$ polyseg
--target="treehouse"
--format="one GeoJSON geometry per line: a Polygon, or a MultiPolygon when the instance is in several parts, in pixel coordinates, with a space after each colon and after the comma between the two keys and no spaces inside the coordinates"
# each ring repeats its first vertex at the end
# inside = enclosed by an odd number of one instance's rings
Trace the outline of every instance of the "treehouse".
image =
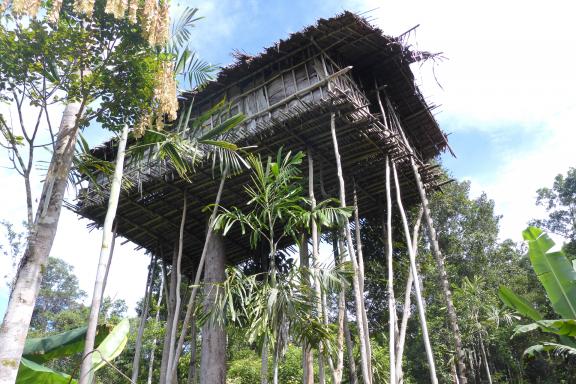
{"type": "MultiPolygon", "coordinates": [[[[412,50],[403,43],[403,39],[386,36],[377,28],[353,13],[346,12],[331,19],[320,19],[317,24],[276,43],[257,56],[237,54],[235,63],[221,70],[216,80],[199,92],[182,95],[180,112],[193,101],[192,116],[199,116],[224,98],[230,105],[228,116],[240,113],[246,116],[244,122],[227,135],[226,139],[263,155],[274,155],[279,148],[294,151],[312,151],[316,164],[314,171],[319,182],[317,194],[332,197],[338,197],[338,180],[334,160],[335,155],[331,135],[331,115],[334,118],[347,193],[351,204],[352,190],[356,186],[360,215],[382,215],[386,193],[384,158],[389,155],[398,168],[403,199],[407,205],[420,201],[410,159],[415,161],[425,188],[432,191],[440,184],[437,168],[428,163],[448,147],[447,141],[415,83],[409,64],[428,58],[429,54],[412,50]]],[[[214,202],[219,180],[208,163],[198,166],[190,181],[182,180],[168,163],[158,162],[152,165],[126,170],[125,177],[133,181],[136,187],[122,193],[117,215],[117,233],[135,244],[169,260],[178,241],[183,195],[188,195],[187,221],[184,230],[183,271],[189,274],[193,271],[202,251],[208,216],[202,209],[214,202]]],[[[91,221],[90,226],[102,226],[106,212],[107,196],[91,182],[79,195],[77,203],[68,207],[91,221]]],[[[226,263],[235,264],[259,256],[257,251],[251,249],[247,238],[237,230],[225,237],[226,263]]],[[[224,188],[221,205],[228,207],[245,205],[243,186],[250,176],[245,173],[233,176],[224,188]]],[[[111,142],[92,150],[96,156],[112,160],[115,150],[111,142]]],[[[226,116],[214,115],[204,123],[207,130],[226,116]]],[[[105,186],[105,180],[100,178],[98,187],[105,186]]]]}

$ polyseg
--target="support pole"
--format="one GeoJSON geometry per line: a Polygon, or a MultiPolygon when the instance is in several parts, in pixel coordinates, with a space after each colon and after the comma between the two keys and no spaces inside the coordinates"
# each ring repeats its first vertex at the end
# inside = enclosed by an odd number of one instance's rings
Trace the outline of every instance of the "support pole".
{"type": "Polygon", "coordinates": [[[464,363],[465,356],[463,351],[461,337],[455,309],[453,304],[451,291],[444,263],[444,259],[439,247],[438,240],[429,208],[429,204],[421,177],[413,157],[411,157],[411,164],[422,203],[423,210],[432,250],[435,257],[443,293],[446,304],[449,322],[454,338],[456,354],[456,361],[458,369],[459,380],[461,384],[467,384],[466,371],[466,367],[464,363]]]}
{"type": "Polygon", "coordinates": [[[396,375],[396,362],[395,353],[396,343],[395,339],[396,329],[396,307],[393,282],[394,281],[393,262],[392,226],[392,208],[390,174],[389,158],[386,155],[386,170],[385,174],[386,180],[386,238],[388,277],[387,285],[389,318],[389,356],[390,376],[389,383],[395,384],[397,382],[396,375]]]}
{"type": "MultiPolygon", "coordinates": [[[[402,363],[407,326],[408,320],[411,314],[410,312],[411,302],[411,292],[414,279],[411,268],[409,268],[408,278],[406,284],[406,288],[404,298],[403,313],[397,345],[396,356],[396,379],[399,384],[403,383],[403,376],[402,363]]],[[[419,230],[423,213],[422,207],[420,209],[416,221],[413,228],[412,246],[416,258],[418,249],[417,247],[418,243],[419,230]]]]}
{"type": "MultiPolygon", "coordinates": [[[[202,326],[202,344],[201,357],[200,384],[225,384],[226,380],[226,334],[222,325],[209,320],[202,326]]],[[[204,284],[205,296],[204,305],[206,313],[210,312],[211,308],[214,304],[218,290],[217,285],[225,280],[225,251],[223,238],[221,234],[214,232],[208,242],[204,275],[204,284]]]]}
{"type": "MultiPolygon", "coordinates": [[[[345,224],[344,229],[349,255],[352,262],[353,274],[353,286],[357,315],[357,321],[360,344],[360,352],[363,380],[365,384],[372,384],[372,376],[369,367],[369,361],[371,358],[367,345],[370,341],[366,336],[364,328],[363,316],[364,316],[362,304],[363,296],[360,290],[358,272],[358,266],[353,246],[351,232],[349,226],[345,224]]],[[[339,185],[340,206],[344,208],[346,203],[345,192],[345,187],[337,138],[335,124],[335,114],[331,113],[331,133],[333,142],[339,185]]]]}
{"type": "MultiPolygon", "coordinates": [[[[304,342],[302,346],[303,352],[303,384],[314,384],[314,375],[313,354],[311,349],[309,345],[304,342]]],[[[301,267],[305,268],[309,268],[308,240],[307,232],[303,231],[301,236],[300,245],[300,263],[301,267]]]]}
{"type": "MultiPolygon", "coordinates": [[[[419,284],[414,284],[416,294],[417,304],[422,331],[429,368],[431,381],[434,384],[438,383],[433,355],[430,343],[422,296],[419,284]]],[[[410,261],[411,270],[415,280],[418,281],[418,272],[416,267],[415,254],[412,245],[411,237],[405,212],[403,207],[399,182],[395,164],[392,161],[392,167],[396,190],[397,203],[402,219],[410,261]]],[[[389,163],[387,163],[387,167],[389,167],[389,163]]]]}

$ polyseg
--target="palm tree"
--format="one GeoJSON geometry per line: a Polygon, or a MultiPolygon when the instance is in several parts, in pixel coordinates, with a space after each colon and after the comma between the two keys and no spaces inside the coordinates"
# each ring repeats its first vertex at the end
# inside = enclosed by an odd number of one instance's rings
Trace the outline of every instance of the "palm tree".
{"type": "MultiPolygon", "coordinates": [[[[274,383],[277,383],[278,362],[279,352],[286,341],[281,332],[283,325],[290,321],[291,315],[284,305],[289,305],[294,294],[293,285],[284,286],[290,279],[285,276],[279,283],[276,262],[280,242],[289,237],[297,241],[302,228],[309,229],[313,223],[319,226],[343,225],[351,213],[349,209],[332,206],[333,199],[321,202],[315,206],[312,200],[303,196],[303,188],[300,182],[301,166],[304,154],[299,152],[294,155],[289,152],[284,156],[281,148],[274,159],[270,156],[264,164],[260,156],[249,155],[247,159],[252,171],[251,182],[244,189],[248,196],[247,213],[237,207],[228,208],[220,207],[222,212],[216,217],[214,228],[226,234],[236,224],[240,225],[243,234],[249,231],[251,245],[254,247],[262,241],[266,242],[268,247],[269,270],[265,275],[265,282],[260,291],[260,299],[255,303],[265,303],[271,301],[271,308],[256,306],[249,309],[260,314],[252,329],[252,334],[260,339],[262,347],[261,383],[266,384],[268,380],[267,363],[269,345],[274,352],[273,361],[274,383]]],[[[312,296],[309,285],[303,281],[297,291],[312,296]]],[[[307,330],[304,318],[291,322],[292,326],[307,330]]],[[[308,324],[323,323],[318,318],[311,322],[308,315],[308,324]]],[[[299,303],[309,303],[310,299],[300,299],[299,303]]],[[[314,310],[311,308],[305,308],[308,314],[314,310]]],[[[312,343],[306,345],[318,345],[312,343]]],[[[323,315],[318,313],[319,318],[323,315]]]]}

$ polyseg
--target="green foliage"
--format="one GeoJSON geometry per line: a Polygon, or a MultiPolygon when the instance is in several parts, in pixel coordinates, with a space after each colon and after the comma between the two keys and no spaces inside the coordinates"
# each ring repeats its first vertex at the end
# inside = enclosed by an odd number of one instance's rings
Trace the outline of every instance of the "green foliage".
{"type": "MultiPolygon", "coordinates": [[[[41,364],[50,360],[57,359],[78,353],[83,350],[87,326],[51,336],[27,340],[17,378],[16,383],[21,384],[43,383],[52,384],[77,383],[69,375],[55,371],[41,364]]],[[[92,357],[92,371],[98,370],[118,356],[125,347],[129,330],[128,318],[124,320],[114,327],[104,326],[99,327],[96,341],[98,345],[92,357]]]]}
{"type": "Polygon", "coordinates": [[[532,319],[534,323],[520,326],[516,328],[515,335],[539,329],[545,332],[557,335],[563,343],[562,344],[546,342],[531,347],[525,350],[524,355],[533,356],[537,352],[553,350],[558,353],[574,354],[576,346],[576,273],[563,252],[548,252],[555,244],[540,228],[528,227],[523,233],[524,238],[528,243],[530,260],[534,270],[544,288],[554,310],[562,318],[554,320],[543,320],[541,315],[535,310],[531,304],[505,287],[500,287],[500,294],[504,303],[517,310],[521,314],[532,319]]]}
{"type": "Polygon", "coordinates": [[[562,236],[569,240],[562,249],[569,255],[576,256],[576,168],[571,167],[565,176],[561,174],[556,175],[552,188],[542,188],[537,191],[537,197],[536,204],[544,207],[548,213],[548,219],[534,220],[533,225],[539,227],[543,228],[548,231],[562,236]]]}
{"type": "Polygon", "coordinates": [[[257,354],[252,351],[247,350],[245,354],[240,358],[231,361],[227,373],[227,384],[252,384],[260,381],[260,377],[261,361],[257,354]]]}

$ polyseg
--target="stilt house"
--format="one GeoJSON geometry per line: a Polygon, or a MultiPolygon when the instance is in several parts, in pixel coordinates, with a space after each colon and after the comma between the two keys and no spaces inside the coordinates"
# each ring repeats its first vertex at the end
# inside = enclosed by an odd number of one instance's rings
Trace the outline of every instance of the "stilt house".
{"type": "MultiPolygon", "coordinates": [[[[420,200],[410,159],[414,160],[424,185],[429,192],[438,186],[440,173],[429,162],[447,148],[447,140],[431,113],[431,109],[416,86],[410,64],[426,58],[427,54],[412,50],[403,43],[402,38],[389,37],[357,15],[347,12],[332,18],[319,20],[316,24],[279,41],[256,56],[238,55],[235,63],[221,70],[216,80],[197,93],[183,95],[182,106],[194,101],[192,115],[198,116],[223,99],[230,103],[229,114],[243,113],[247,119],[226,138],[243,147],[254,146],[250,151],[272,156],[280,147],[293,151],[313,151],[316,164],[317,195],[338,196],[338,184],[330,126],[334,115],[346,189],[351,201],[354,181],[357,189],[360,215],[382,215],[385,203],[385,157],[389,156],[398,168],[403,199],[408,205],[420,200]]],[[[183,196],[187,194],[188,208],[184,235],[183,272],[190,274],[194,269],[203,247],[208,215],[202,208],[213,203],[218,187],[219,178],[208,163],[198,167],[189,181],[180,179],[169,164],[158,164],[127,170],[125,176],[135,183],[136,187],[122,193],[117,215],[117,234],[169,261],[178,242],[183,196]]],[[[102,226],[106,212],[107,195],[91,184],[79,194],[77,204],[68,206],[92,222],[92,226],[102,226]]],[[[251,249],[247,238],[237,229],[224,238],[227,263],[232,264],[259,257],[258,252],[251,249]]],[[[224,188],[221,205],[242,207],[246,203],[243,188],[249,177],[246,172],[233,177],[224,188]]],[[[113,144],[109,143],[94,150],[95,155],[109,159],[114,157],[113,144]]],[[[225,116],[214,116],[205,122],[207,130],[225,116]]]]}

